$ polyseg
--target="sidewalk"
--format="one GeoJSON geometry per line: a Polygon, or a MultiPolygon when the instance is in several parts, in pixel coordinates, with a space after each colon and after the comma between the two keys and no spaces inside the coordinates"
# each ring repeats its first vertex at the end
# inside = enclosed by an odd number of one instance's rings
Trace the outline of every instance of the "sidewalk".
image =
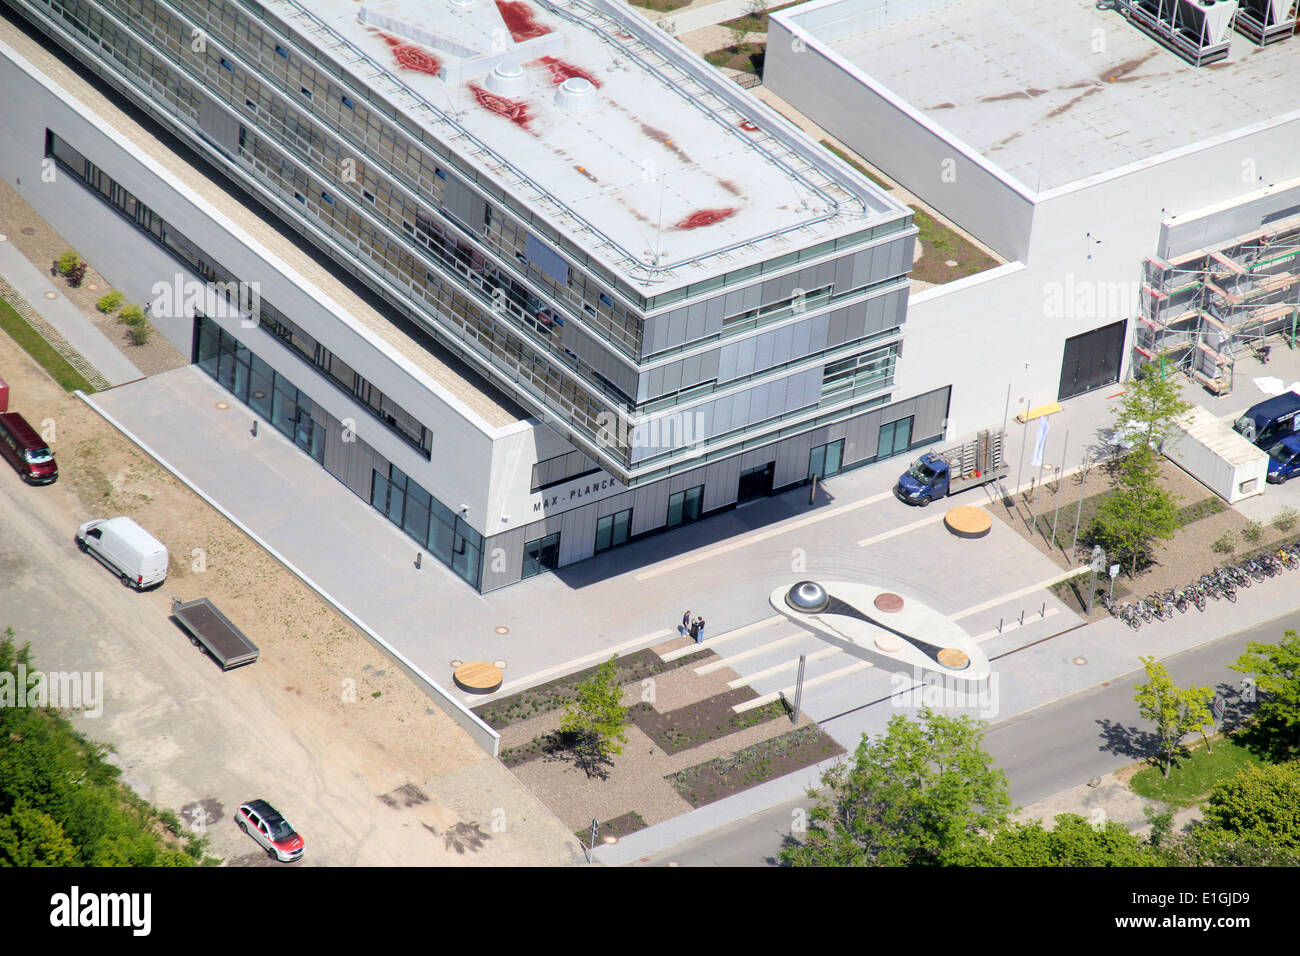
{"type": "Polygon", "coordinates": [[[9,241],[0,241],[0,273],[23,300],[34,311],[113,387],[142,378],[143,374],[66,296],[9,241]]]}

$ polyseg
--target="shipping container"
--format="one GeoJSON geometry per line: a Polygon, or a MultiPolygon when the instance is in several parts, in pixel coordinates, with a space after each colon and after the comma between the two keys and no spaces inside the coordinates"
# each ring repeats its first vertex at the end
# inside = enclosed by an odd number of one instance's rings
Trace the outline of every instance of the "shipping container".
{"type": "Polygon", "coordinates": [[[1178,426],[1166,440],[1163,447],[1164,453],[1184,470],[1230,504],[1264,492],[1268,468],[1268,455],[1205,408],[1195,407],[1180,418],[1178,426]]]}

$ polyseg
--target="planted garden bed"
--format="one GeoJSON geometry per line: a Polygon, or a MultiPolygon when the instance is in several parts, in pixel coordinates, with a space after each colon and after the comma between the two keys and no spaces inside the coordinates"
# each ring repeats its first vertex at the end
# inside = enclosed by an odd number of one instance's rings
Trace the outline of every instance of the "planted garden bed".
{"type": "Polygon", "coordinates": [[[744,749],[728,757],[721,757],[671,774],[666,779],[692,806],[701,806],[843,753],[843,748],[815,725],[809,725],[744,749]]]}

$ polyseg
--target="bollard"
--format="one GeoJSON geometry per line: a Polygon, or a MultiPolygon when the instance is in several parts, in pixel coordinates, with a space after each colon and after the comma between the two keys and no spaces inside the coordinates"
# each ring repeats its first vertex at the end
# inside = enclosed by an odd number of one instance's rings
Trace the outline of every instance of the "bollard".
{"type": "Polygon", "coordinates": [[[416,569],[421,569],[422,565],[422,552],[418,552],[415,560],[414,565],[416,569]]]}
{"type": "Polygon", "coordinates": [[[1020,626],[1023,626],[1024,620],[1024,610],[1022,609],[1019,616],[1019,622],[1020,626]]]}
{"type": "Polygon", "coordinates": [[[1003,627],[1003,619],[1004,618],[1000,617],[998,627],[998,633],[1002,633],[1003,627]]]}
{"type": "Polygon", "coordinates": [[[1045,601],[1044,601],[1040,610],[1040,618],[1045,618],[1045,601]]]}
{"type": "Polygon", "coordinates": [[[253,437],[257,437],[258,433],[258,420],[254,418],[252,425],[251,433],[253,437]]]}

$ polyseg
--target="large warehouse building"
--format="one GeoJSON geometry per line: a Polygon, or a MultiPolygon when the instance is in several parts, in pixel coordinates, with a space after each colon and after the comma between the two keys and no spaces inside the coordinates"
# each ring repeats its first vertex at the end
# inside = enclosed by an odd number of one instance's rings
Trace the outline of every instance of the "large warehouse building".
{"type": "Polygon", "coordinates": [[[895,387],[916,231],[910,212],[657,30],[610,3],[507,0],[240,2],[233,0],[8,0],[29,26],[1,49],[0,175],[132,299],[154,301],[153,323],[187,356],[474,587],[487,591],[818,476],[896,453],[943,435],[949,403],[946,383],[907,394],[895,387]],[[158,292],[204,280],[208,299],[158,292]]]}
{"type": "MultiPolygon", "coordinates": [[[[932,380],[952,381],[950,428],[961,433],[1003,419],[1008,384],[1014,406],[1041,405],[1116,381],[1137,361],[1163,360],[1187,367],[1218,391],[1231,386],[1231,358],[1265,334],[1291,328],[1300,291],[1293,263],[1300,237],[1300,38],[1290,38],[1268,4],[1242,3],[1239,22],[1217,2],[1215,30],[1204,34],[1197,51],[1228,50],[1202,67],[1128,15],[1137,1],[1105,10],[1090,0],[1046,4],[1017,0],[816,0],[772,15],[763,82],[916,195],[1008,259],[1004,266],[912,296],[907,321],[907,355],[896,380],[904,393],[932,380]],[[1261,21],[1269,26],[1257,39],[1249,31],[1261,21]]],[[[1181,0],[1154,0],[1145,5],[1174,16],[1204,17],[1181,0]]]]}

